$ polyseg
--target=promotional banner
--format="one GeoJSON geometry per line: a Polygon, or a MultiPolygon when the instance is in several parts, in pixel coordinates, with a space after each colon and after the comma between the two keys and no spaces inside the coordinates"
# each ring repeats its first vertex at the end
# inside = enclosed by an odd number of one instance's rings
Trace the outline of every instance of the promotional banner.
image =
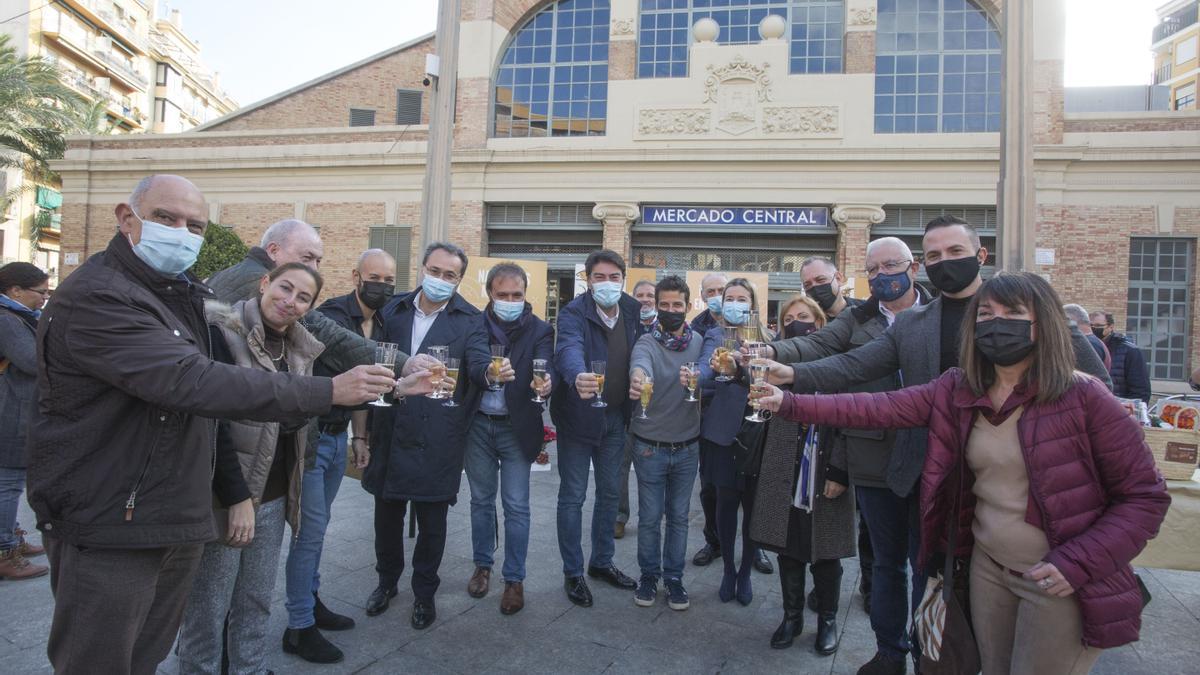
{"type": "Polygon", "coordinates": [[[545,319],[546,315],[547,285],[547,263],[543,261],[535,261],[475,256],[470,258],[468,270],[458,290],[463,297],[481,310],[485,308],[489,301],[486,290],[486,277],[492,267],[503,262],[513,263],[524,269],[528,278],[528,286],[526,292],[526,300],[532,305],[533,313],[540,318],[545,319]]]}
{"type": "Polygon", "coordinates": [[[634,287],[641,281],[647,281],[653,284],[657,284],[657,276],[658,270],[651,268],[628,268],[627,273],[625,288],[626,293],[632,295],[634,287]]]}

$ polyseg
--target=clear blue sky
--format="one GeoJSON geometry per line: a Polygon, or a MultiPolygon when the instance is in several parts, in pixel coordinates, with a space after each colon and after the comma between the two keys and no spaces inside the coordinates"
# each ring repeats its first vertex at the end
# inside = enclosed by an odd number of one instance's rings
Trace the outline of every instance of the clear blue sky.
{"type": "MultiPolygon", "coordinates": [[[[312,0],[174,0],[163,4],[182,11],[185,33],[201,42],[203,59],[212,69],[220,71],[222,84],[241,105],[247,105],[368,56],[434,30],[437,0],[339,0],[335,2],[312,0]]],[[[1147,84],[1153,68],[1149,51],[1151,29],[1155,21],[1154,8],[1167,0],[1068,0],[1066,85],[1147,84]]]]}

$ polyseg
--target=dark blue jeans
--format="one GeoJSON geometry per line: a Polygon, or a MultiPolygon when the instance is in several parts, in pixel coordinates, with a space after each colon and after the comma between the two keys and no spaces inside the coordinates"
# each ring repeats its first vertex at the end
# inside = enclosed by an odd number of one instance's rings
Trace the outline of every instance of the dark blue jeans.
{"type": "Polygon", "coordinates": [[[618,476],[626,435],[625,421],[620,406],[612,405],[603,409],[606,428],[598,443],[586,442],[572,438],[565,431],[558,438],[558,465],[560,480],[557,510],[557,533],[564,575],[568,577],[582,576],[585,572],[582,545],[582,509],[586,496],[590,466],[595,474],[595,495],[591,526],[591,557],[588,566],[607,567],[611,565],[615,547],[614,532],[619,495],[618,476]]]}
{"type": "Polygon", "coordinates": [[[697,474],[699,447],[697,441],[676,449],[650,445],[635,439],[633,447],[633,457],[638,485],[639,514],[638,529],[638,558],[641,575],[681,580],[684,570],[688,530],[688,519],[691,495],[697,474]],[[667,522],[665,541],[661,535],[663,516],[667,522]]]}
{"type": "Polygon", "coordinates": [[[320,587],[319,565],[326,531],[331,515],[331,507],[339,489],[346,468],[347,450],[347,431],[336,435],[324,433],[320,435],[313,468],[306,470],[303,474],[300,525],[296,538],[292,540],[286,563],[286,598],[285,607],[288,613],[288,627],[293,628],[305,628],[315,624],[313,613],[315,602],[314,595],[320,587]]]}
{"type": "Polygon", "coordinates": [[[479,413],[472,422],[468,434],[465,467],[471,493],[471,514],[473,559],[477,567],[493,567],[496,544],[496,496],[499,491],[504,514],[504,539],[505,549],[502,577],[504,582],[523,582],[526,574],[526,560],[530,529],[530,461],[519,446],[510,421],[490,419],[479,413]]]}
{"type": "Polygon", "coordinates": [[[924,591],[925,577],[918,572],[919,522],[918,498],[915,494],[902,498],[887,488],[857,487],[856,492],[859,507],[867,524],[874,555],[871,601],[871,626],[876,635],[878,651],[894,659],[903,659],[913,647],[909,639],[908,624],[912,610],[918,605],[924,591]],[[913,585],[910,593],[906,566],[912,566],[913,585]]]}

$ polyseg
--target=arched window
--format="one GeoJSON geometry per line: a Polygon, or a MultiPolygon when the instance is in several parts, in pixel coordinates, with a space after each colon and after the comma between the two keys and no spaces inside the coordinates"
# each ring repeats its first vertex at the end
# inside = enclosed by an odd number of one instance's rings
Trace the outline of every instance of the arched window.
{"type": "Polygon", "coordinates": [[[526,137],[604,135],[606,126],[609,27],[610,15],[608,0],[561,0],[545,7],[515,33],[504,55],[496,76],[494,100],[494,137],[526,137]]]}
{"type": "Polygon", "coordinates": [[[971,0],[879,0],[876,62],[875,133],[926,133],[991,132],[1000,130],[1001,95],[1000,82],[1000,42],[998,30],[984,11],[971,0]]]}
{"type": "Polygon", "coordinates": [[[692,39],[691,28],[700,18],[713,18],[722,28],[717,42],[728,45],[749,44],[759,42],[758,23],[769,14],[782,15],[790,26],[786,38],[790,45],[790,73],[841,73],[843,65],[844,0],[641,0],[639,35],[638,74],[640,78],[683,77],[688,74],[688,48],[692,39]]]}

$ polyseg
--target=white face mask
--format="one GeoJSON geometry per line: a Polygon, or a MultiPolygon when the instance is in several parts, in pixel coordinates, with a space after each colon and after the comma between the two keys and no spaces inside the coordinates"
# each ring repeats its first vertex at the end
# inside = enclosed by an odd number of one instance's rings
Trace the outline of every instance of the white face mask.
{"type": "Polygon", "coordinates": [[[172,227],[141,218],[134,210],[134,215],[138,217],[142,224],[141,238],[136,245],[128,235],[134,253],[146,264],[160,273],[169,276],[176,276],[194,266],[204,242],[204,238],[191,232],[186,228],[172,227]]]}

